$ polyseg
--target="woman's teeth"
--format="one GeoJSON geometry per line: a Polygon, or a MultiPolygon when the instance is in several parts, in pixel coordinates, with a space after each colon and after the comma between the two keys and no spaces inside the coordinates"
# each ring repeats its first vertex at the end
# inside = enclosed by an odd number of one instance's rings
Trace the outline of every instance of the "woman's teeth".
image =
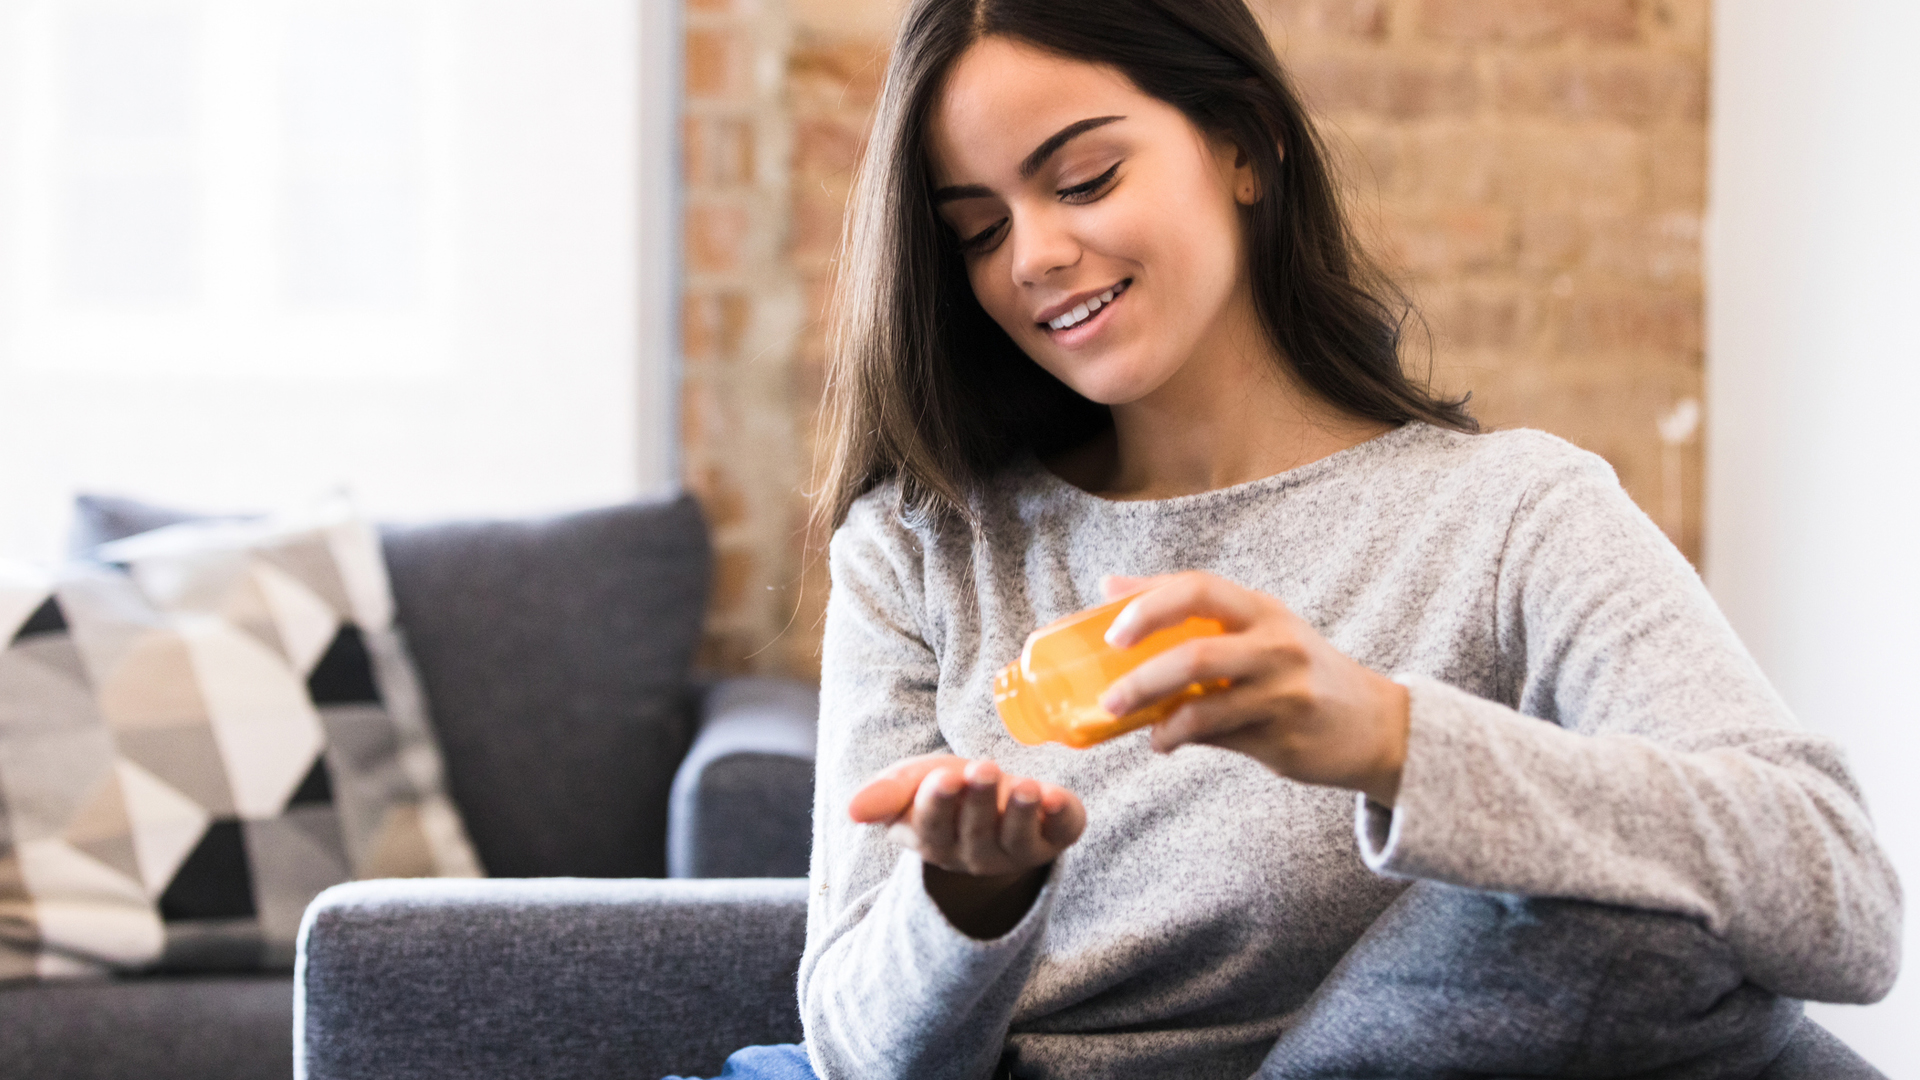
{"type": "Polygon", "coordinates": [[[1085,320],[1115,298],[1127,286],[1123,283],[1075,306],[1072,310],[1048,322],[1048,326],[1055,331],[1069,328],[1085,320]]]}

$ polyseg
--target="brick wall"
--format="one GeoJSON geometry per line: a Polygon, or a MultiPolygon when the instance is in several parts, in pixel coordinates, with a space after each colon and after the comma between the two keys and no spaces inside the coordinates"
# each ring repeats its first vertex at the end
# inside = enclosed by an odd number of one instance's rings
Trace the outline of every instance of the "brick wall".
{"type": "MultiPolygon", "coordinates": [[[[1339,158],[1353,211],[1372,246],[1417,299],[1431,329],[1434,381],[1451,390],[1472,390],[1477,413],[1490,425],[1542,427],[1606,456],[1640,504],[1694,557],[1699,547],[1699,438],[1663,443],[1658,422],[1701,391],[1700,229],[1705,181],[1708,0],[1253,0],[1339,158]]],[[[718,669],[815,675],[826,580],[803,532],[815,415],[825,361],[820,317],[846,193],[881,77],[897,0],[688,0],[686,159],[687,180],[684,428],[688,485],[705,501],[717,531],[716,591],[703,663],[718,669]]]]}

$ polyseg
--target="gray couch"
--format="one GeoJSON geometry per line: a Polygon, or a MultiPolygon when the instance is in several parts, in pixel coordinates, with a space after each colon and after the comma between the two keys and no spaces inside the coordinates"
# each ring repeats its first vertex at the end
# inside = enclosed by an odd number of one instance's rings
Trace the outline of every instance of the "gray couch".
{"type": "MultiPolygon", "coordinates": [[[[660,875],[804,876],[809,836],[815,694],[811,687],[775,679],[703,679],[689,675],[705,612],[711,563],[706,527],[696,502],[682,498],[602,509],[536,521],[475,522],[385,528],[382,536],[401,625],[418,663],[446,760],[449,783],[483,863],[496,878],[623,880],[460,883],[464,888],[604,892],[656,887],[660,875]]],[[[53,1080],[283,1080],[292,1073],[294,981],[286,973],[230,972],[0,987],[0,1076],[53,1080]]],[[[119,499],[83,498],[77,508],[73,548],[82,556],[99,543],[187,518],[188,514],[119,499]]]]}

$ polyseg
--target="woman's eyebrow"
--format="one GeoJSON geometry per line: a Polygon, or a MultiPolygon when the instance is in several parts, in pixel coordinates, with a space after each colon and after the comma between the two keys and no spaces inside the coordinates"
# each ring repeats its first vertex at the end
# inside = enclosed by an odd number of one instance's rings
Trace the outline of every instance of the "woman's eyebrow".
{"type": "MultiPolygon", "coordinates": [[[[1117,115],[1083,119],[1070,124],[1046,139],[1020,163],[1019,174],[1024,179],[1030,179],[1053,154],[1079,135],[1126,118],[1117,115]]],[[[992,197],[992,191],[984,185],[970,184],[942,187],[932,192],[932,200],[936,205],[962,199],[992,197]]]]}
{"type": "Polygon", "coordinates": [[[1045,163],[1055,153],[1071,140],[1086,132],[1126,118],[1118,115],[1083,119],[1067,126],[1045,140],[1020,163],[1019,172],[1022,179],[1030,179],[1045,163]]]}

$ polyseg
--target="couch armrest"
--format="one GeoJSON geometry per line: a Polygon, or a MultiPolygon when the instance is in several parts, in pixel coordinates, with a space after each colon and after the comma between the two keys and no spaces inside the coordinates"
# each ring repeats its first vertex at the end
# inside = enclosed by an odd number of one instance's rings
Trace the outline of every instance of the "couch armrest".
{"type": "Polygon", "coordinates": [[[788,678],[729,678],[717,683],[703,696],[696,738],[676,773],[669,800],[667,848],[668,876],[708,878],[789,877],[806,876],[811,834],[811,805],[817,722],[817,690],[788,678]]]}
{"type": "Polygon", "coordinates": [[[717,1074],[727,1054],[745,1045],[799,1041],[795,982],[805,932],[806,884],[803,880],[719,881],[496,879],[356,882],[327,889],[308,908],[300,935],[294,1001],[295,1075],[306,1080],[444,1080],[505,1076],[523,1080],[717,1074]]]}

